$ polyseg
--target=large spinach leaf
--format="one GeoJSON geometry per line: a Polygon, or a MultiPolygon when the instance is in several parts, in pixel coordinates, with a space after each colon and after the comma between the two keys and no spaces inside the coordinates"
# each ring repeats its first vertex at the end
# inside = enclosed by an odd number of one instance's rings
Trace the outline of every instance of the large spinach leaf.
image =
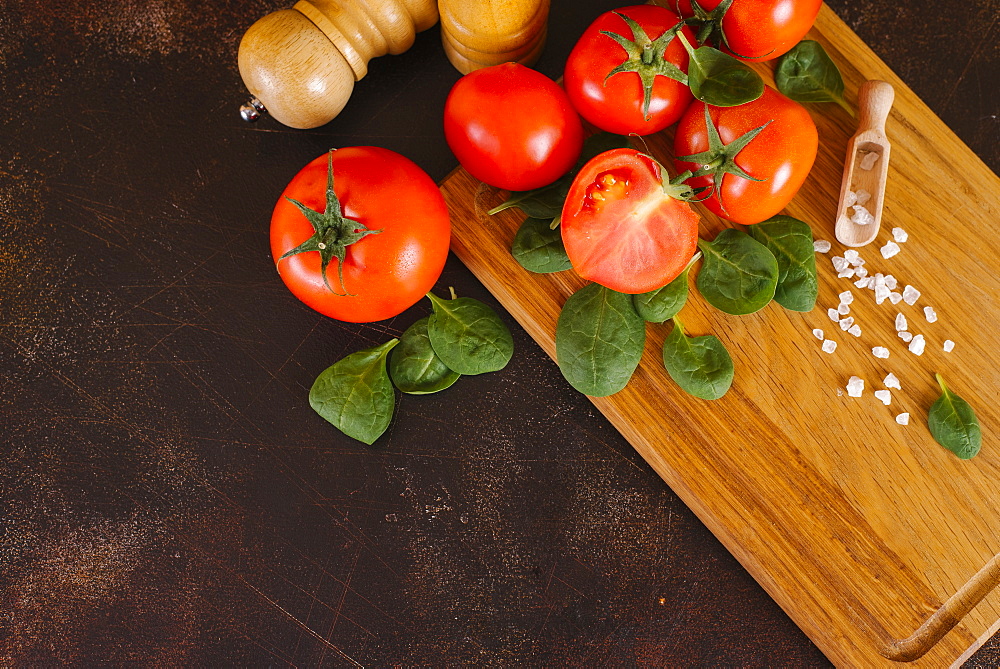
{"type": "Polygon", "coordinates": [[[410,394],[425,394],[434,393],[450,387],[461,375],[449,368],[434,351],[428,335],[428,317],[423,317],[413,324],[401,335],[399,345],[392,351],[389,358],[388,371],[395,386],[403,392],[410,394]]]}
{"type": "Polygon", "coordinates": [[[388,428],[393,411],[395,398],[393,388],[386,370],[386,357],[399,340],[393,339],[383,345],[351,354],[333,364],[317,377],[309,392],[309,404],[318,414],[349,436],[370,445],[388,428]]]}
{"type": "Polygon", "coordinates": [[[473,375],[499,370],[506,366],[513,354],[513,341],[511,333],[495,311],[480,301],[470,298],[441,299],[432,293],[427,293],[434,310],[428,321],[428,336],[435,353],[447,367],[460,374],[473,375]]]}
{"type": "Polygon", "coordinates": [[[553,228],[550,221],[529,217],[521,225],[512,243],[511,252],[516,261],[526,270],[538,273],[550,273],[570,269],[572,266],[565,250],[559,228],[553,228]]]}
{"type": "Polygon", "coordinates": [[[749,227],[749,235],[766,246],[776,259],[778,267],[778,278],[774,296],[775,301],[787,309],[802,312],[809,312],[815,305],[818,294],[818,282],[812,231],[807,223],[789,216],[777,215],[768,220],[749,227]]]}
{"type": "Polygon", "coordinates": [[[732,228],[726,228],[711,242],[699,239],[698,244],[704,259],[696,281],[697,289],[711,305],[726,313],[740,315],[756,312],[766,306],[774,296],[778,277],[778,266],[774,255],[762,244],[743,232],[732,228]]]}
{"type": "Polygon", "coordinates": [[[624,388],[640,361],[645,340],[645,321],[634,309],[631,297],[592,283],[582,288],[568,298],[559,316],[556,332],[557,361],[564,376],[576,390],[591,396],[607,396],[624,388]]]}
{"type": "Polygon", "coordinates": [[[775,72],[775,82],[778,90],[788,97],[799,102],[815,103],[826,102],[835,102],[846,110],[853,117],[855,112],[844,100],[844,84],[840,71],[819,42],[811,40],[803,40],[785,54],[779,58],[775,72]]]}
{"type": "Polygon", "coordinates": [[[713,400],[721,398],[730,389],[734,376],[734,365],[731,357],[722,342],[716,337],[712,335],[689,337],[685,334],[679,320],[675,318],[673,322],[673,329],[664,341],[663,352],[663,363],[669,375],[685,392],[702,399],[713,400]]]}
{"type": "Polygon", "coordinates": [[[946,385],[940,374],[936,374],[936,378],[943,394],[931,405],[928,416],[928,426],[934,439],[961,459],[973,458],[980,450],[982,440],[981,429],[972,407],[963,399],[951,391],[946,385]]]}

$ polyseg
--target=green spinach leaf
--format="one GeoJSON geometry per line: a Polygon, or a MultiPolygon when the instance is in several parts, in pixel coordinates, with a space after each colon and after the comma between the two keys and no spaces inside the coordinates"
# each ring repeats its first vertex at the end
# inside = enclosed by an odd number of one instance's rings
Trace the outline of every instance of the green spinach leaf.
{"type": "Polygon", "coordinates": [[[675,316],[685,305],[688,295],[688,276],[690,268],[696,260],[700,257],[700,253],[695,253],[685,269],[673,280],[665,286],[653,291],[632,296],[634,308],[641,317],[648,322],[661,323],[675,316]]]}
{"type": "Polygon", "coordinates": [[[512,207],[518,207],[528,217],[551,220],[561,215],[564,202],[574,177],[587,161],[599,154],[612,149],[629,147],[629,137],[604,132],[600,132],[589,137],[585,140],[581,155],[574,167],[562,177],[551,184],[531,191],[511,192],[505,201],[487,212],[492,215],[512,207]]]}
{"type": "Polygon", "coordinates": [[[413,394],[431,394],[449,388],[461,375],[447,367],[435,353],[428,335],[428,317],[424,317],[412,324],[401,336],[400,343],[390,354],[388,368],[390,376],[395,386],[404,393],[413,394]]]}
{"type": "Polygon", "coordinates": [[[698,244],[703,254],[704,259],[696,281],[697,288],[704,298],[714,307],[726,313],[737,315],[754,313],[767,305],[774,296],[778,277],[778,266],[775,257],[765,246],[738,229],[726,228],[711,242],[699,239],[698,244]]]}
{"type": "Polygon", "coordinates": [[[688,84],[693,96],[697,99],[711,105],[725,107],[737,106],[758,99],[764,93],[764,82],[758,74],[738,59],[710,46],[701,46],[696,49],[692,47],[682,32],[678,31],[677,36],[688,53],[690,59],[688,67],[688,84]]]}
{"type": "Polygon", "coordinates": [[[428,320],[428,337],[435,353],[447,367],[460,374],[473,375],[500,370],[507,365],[513,354],[513,339],[511,333],[495,311],[480,301],[470,298],[440,299],[432,293],[427,294],[433,306],[433,311],[428,320]]]}
{"type": "Polygon", "coordinates": [[[775,80],[778,90],[786,96],[796,101],[809,103],[836,102],[853,117],[855,112],[846,102],[843,95],[844,84],[840,71],[819,42],[811,40],[803,40],[785,54],[779,58],[775,72],[775,80]]]}
{"type": "Polygon", "coordinates": [[[815,305],[818,294],[818,282],[812,231],[807,223],[789,216],[777,215],[766,221],[749,226],[749,235],[766,246],[776,259],[778,267],[778,279],[774,297],[775,301],[787,309],[802,312],[809,312],[815,305]]]}
{"type": "Polygon", "coordinates": [[[393,339],[383,345],[348,355],[325,370],[317,377],[309,392],[309,405],[321,416],[347,435],[370,445],[388,428],[392,416],[395,398],[393,388],[386,370],[386,355],[400,340],[393,339]]]}
{"type": "Polygon", "coordinates": [[[613,291],[592,282],[568,298],[559,316],[556,332],[556,357],[561,372],[574,388],[587,395],[600,397],[610,395],[624,388],[640,361],[645,340],[645,322],[634,309],[631,296],[613,291]]]}
{"type": "Polygon", "coordinates": [[[928,426],[932,435],[936,441],[962,459],[972,458],[980,451],[982,438],[980,426],[973,410],[967,402],[949,389],[940,374],[935,374],[936,378],[943,394],[931,405],[928,416],[928,426]]]}
{"type": "Polygon", "coordinates": [[[559,227],[553,229],[550,221],[529,217],[523,222],[515,236],[511,249],[512,255],[519,264],[528,271],[539,273],[550,273],[566,270],[572,267],[564,247],[559,227]]]}
{"type": "Polygon", "coordinates": [[[716,337],[712,335],[689,337],[685,334],[679,320],[675,318],[673,322],[673,329],[665,339],[663,349],[663,363],[669,375],[688,394],[702,399],[713,400],[721,398],[730,389],[734,376],[734,365],[731,357],[722,342],[716,337]]]}

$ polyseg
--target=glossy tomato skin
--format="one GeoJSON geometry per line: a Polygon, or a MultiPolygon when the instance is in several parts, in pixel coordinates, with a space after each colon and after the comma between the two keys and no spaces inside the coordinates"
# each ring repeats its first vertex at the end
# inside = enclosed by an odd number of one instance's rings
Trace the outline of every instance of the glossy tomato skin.
{"type": "MultiPolygon", "coordinates": [[[[734,0],[721,24],[731,52],[738,56],[760,60],[771,60],[784,54],[799,42],[813,25],[822,4],[821,0],[734,0]]],[[[690,0],[679,0],[680,14],[685,17],[693,17],[690,0]]],[[[721,0],[698,0],[704,10],[713,10],[720,4],[721,0]]]]}
{"type": "Polygon", "coordinates": [[[373,322],[393,317],[414,304],[431,289],[443,270],[450,244],[450,224],[447,207],[436,184],[420,167],[400,154],[379,147],[348,147],[333,151],[334,188],[344,216],[357,221],[372,230],[380,230],[347,247],[341,287],[335,258],[327,267],[329,285],[338,293],[347,292],[351,295],[335,295],[323,282],[319,252],[305,252],[279,260],[283,254],[301,244],[313,234],[313,228],[305,216],[286,198],[292,198],[317,211],[324,212],[328,167],[328,154],[321,155],[305,166],[287,185],[273,211],[270,230],[271,251],[281,278],[295,296],[320,313],[339,320],[351,322],[373,322]]]}
{"type": "Polygon", "coordinates": [[[579,157],[584,139],[581,121],[562,88],[543,74],[517,63],[506,63],[474,71],[460,78],[450,92],[445,104],[444,127],[447,143],[463,167],[475,178],[499,188],[515,191],[531,190],[551,183],[571,169],[579,157]]]}
{"type": "MultiPolygon", "coordinates": [[[[583,118],[600,129],[622,135],[634,134],[645,135],[660,131],[676,122],[693,99],[689,89],[686,85],[662,75],[655,78],[650,101],[648,120],[643,112],[644,96],[643,85],[637,72],[620,72],[608,78],[608,74],[629,57],[624,48],[612,38],[601,32],[608,31],[631,39],[632,32],[624,20],[614,13],[623,14],[638,22],[652,41],[681,21],[677,15],[666,8],[654,5],[637,5],[623,8],[600,15],[584,32],[569,55],[564,73],[564,85],[571,102],[583,118]]],[[[680,41],[674,38],[665,52],[665,58],[686,74],[689,58],[680,41]]],[[[690,44],[695,42],[695,35],[686,28],[684,32],[690,44]]]]}
{"type": "Polygon", "coordinates": [[[674,199],[664,193],[662,167],[649,156],[633,149],[615,149],[598,155],[581,168],[570,187],[560,221],[561,236],[572,265],[580,276],[622,293],[636,294],[651,291],[666,285],[684,270],[697,248],[699,218],[687,202],[674,199]]]}
{"type": "MultiPolygon", "coordinates": [[[[758,100],[735,107],[709,107],[710,116],[718,131],[723,144],[728,144],[751,130],[771,121],[735,158],[735,163],[749,175],[763,181],[753,181],[731,174],[723,175],[721,189],[714,188],[711,196],[703,202],[712,211],[721,217],[745,225],[759,223],[780,212],[793,198],[810,172],[817,153],[818,136],[815,124],[805,107],[765,85],[764,93],[758,100]]],[[[692,155],[707,150],[709,146],[704,113],[705,103],[695,102],[687,110],[675,129],[674,156],[692,155]]],[[[697,171],[702,165],[674,159],[678,172],[697,171]]],[[[713,177],[705,176],[687,180],[688,184],[694,187],[713,185],[713,177]]]]}

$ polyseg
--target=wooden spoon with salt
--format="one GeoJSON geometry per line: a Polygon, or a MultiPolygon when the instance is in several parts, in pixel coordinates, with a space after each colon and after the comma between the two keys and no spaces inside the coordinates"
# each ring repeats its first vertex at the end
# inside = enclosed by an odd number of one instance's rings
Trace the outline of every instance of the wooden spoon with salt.
{"type": "Polygon", "coordinates": [[[865,81],[858,91],[859,123],[858,131],[849,142],[846,157],[835,227],[835,234],[838,241],[846,246],[857,247],[866,245],[875,239],[880,227],[890,152],[890,144],[885,133],[885,123],[894,98],[894,89],[886,81],[865,81]]]}

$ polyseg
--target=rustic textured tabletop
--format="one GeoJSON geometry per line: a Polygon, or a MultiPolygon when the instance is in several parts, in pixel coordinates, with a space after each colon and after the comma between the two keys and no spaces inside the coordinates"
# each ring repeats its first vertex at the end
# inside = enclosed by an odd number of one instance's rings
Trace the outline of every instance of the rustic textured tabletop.
{"type": "MultiPolygon", "coordinates": [[[[246,96],[235,63],[241,33],[257,18],[286,3],[179,0],[53,3],[7,0],[0,7],[0,91],[5,117],[0,135],[0,664],[15,666],[110,663],[167,666],[587,665],[816,666],[827,663],[822,655],[584,397],[569,388],[554,364],[509,317],[517,353],[503,373],[462,379],[460,390],[401,402],[388,433],[371,448],[347,439],[312,413],[305,398],[314,376],[343,355],[396,336],[428,308],[420,303],[399,318],[368,325],[343,324],[320,316],[295,300],[274,272],[267,235],[270,212],[284,185],[301,166],[330,147],[371,144],[400,151],[441,181],[456,164],[442,137],[444,97],[459,75],[444,58],[437,27],[422,33],[406,54],[375,59],[342,116],[315,131],[292,131],[267,118],[248,126],[237,113],[246,96]]],[[[995,172],[1000,166],[997,0],[971,0],[959,9],[930,1],[832,0],[829,4],[995,172]]],[[[554,1],[547,46],[538,68],[557,78],[574,39],[599,12],[619,6],[603,0],[554,1]]],[[[438,284],[498,306],[462,264],[451,257],[438,284]]],[[[974,667],[1000,664],[1000,640],[992,639],[968,663],[974,667]]]]}

